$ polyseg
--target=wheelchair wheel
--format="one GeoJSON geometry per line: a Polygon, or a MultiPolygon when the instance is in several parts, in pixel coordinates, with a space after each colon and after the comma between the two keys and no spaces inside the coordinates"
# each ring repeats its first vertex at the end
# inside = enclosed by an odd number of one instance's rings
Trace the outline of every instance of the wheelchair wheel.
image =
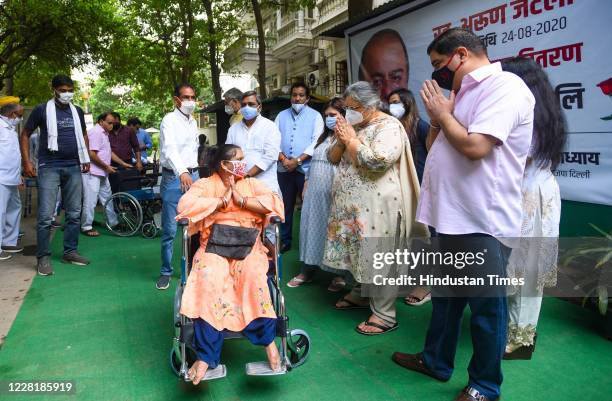
{"type": "Polygon", "coordinates": [[[158,229],[154,222],[151,221],[144,224],[143,225],[141,231],[144,238],[150,239],[154,238],[157,234],[158,233],[158,229]]]}
{"type": "Polygon", "coordinates": [[[287,338],[287,343],[288,357],[292,368],[300,366],[305,362],[308,356],[310,348],[310,339],[307,333],[300,329],[291,330],[287,338]]]}
{"type": "Polygon", "coordinates": [[[104,206],[105,214],[108,205],[111,201],[117,216],[118,224],[111,227],[107,216],[105,216],[105,220],[106,226],[110,231],[119,236],[132,236],[140,229],[143,219],[143,212],[139,202],[133,195],[124,192],[120,192],[112,195],[111,197],[104,206]]]}

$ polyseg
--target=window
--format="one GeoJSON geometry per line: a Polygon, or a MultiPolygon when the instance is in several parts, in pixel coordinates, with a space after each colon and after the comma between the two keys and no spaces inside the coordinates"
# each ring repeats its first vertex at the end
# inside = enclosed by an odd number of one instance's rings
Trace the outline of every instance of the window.
{"type": "Polygon", "coordinates": [[[344,61],[339,61],[335,63],[335,69],[336,73],[335,80],[335,94],[339,94],[343,93],[347,86],[348,78],[347,60],[342,60],[344,61]]]}

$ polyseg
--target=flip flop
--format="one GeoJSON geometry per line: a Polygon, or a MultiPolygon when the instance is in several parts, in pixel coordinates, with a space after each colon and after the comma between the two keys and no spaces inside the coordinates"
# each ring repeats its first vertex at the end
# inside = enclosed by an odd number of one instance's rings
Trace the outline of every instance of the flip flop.
{"type": "Polygon", "coordinates": [[[97,237],[101,234],[95,230],[91,229],[91,230],[82,231],[83,234],[89,237],[97,237]]]}
{"type": "Polygon", "coordinates": [[[312,282],[312,279],[305,280],[297,277],[297,276],[293,278],[287,283],[287,286],[291,288],[295,288],[308,283],[312,282]],[[292,282],[296,283],[297,284],[292,284],[292,282]]]}
{"type": "Polygon", "coordinates": [[[345,297],[343,297],[339,302],[341,301],[346,303],[349,305],[341,307],[335,306],[335,309],[340,310],[361,309],[365,309],[369,308],[369,305],[360,305],[351,301],[345,297]]]}
{"type": "Polygon", "coordinates": [[[343,290],[346,286],[346,282],[344,280],[340,279],[338,281],[338,277],[337,277],[332,280],[327,289],[328,291],[333,292],[339,292],[343,290]]]}
{"type": "Polygon", "coordinates": [[[379,329],[383,331],[377,332],[367,332],[360,329],[358,325],[355,329],[359,334],[360,334],[368,336],[373,336],[387,333],[396,329],[399,327],[398,323],[393,324],[395,325],[389,326],[384,326],[378,323],[372,322],[368,320],[362,323],[366,325],[367,326],[374,327],[379,329]]]}
{"type": "Polygon", "coordinates": [[[430,301],[431,299],[431,293],[429,293],[422,298],[412,295],[407,296],[404,300],[405,305],[416,306],[420,306],[430,301]],[[412,298],[417,300],[419,301],[415,302],[408,301],[408,298],[412,298]]]}

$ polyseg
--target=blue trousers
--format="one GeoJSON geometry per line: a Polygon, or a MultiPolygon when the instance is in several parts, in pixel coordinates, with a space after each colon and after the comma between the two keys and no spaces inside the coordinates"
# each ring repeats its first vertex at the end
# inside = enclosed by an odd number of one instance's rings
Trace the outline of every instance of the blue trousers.
{"type": "Polygon", "coordinates": [[[64,255],[77,250],[80,227],[80,221],[82,201],[82,185],[81,170],[79,165],[69,167],[44,167],[39,169],[37,181],[38,189],[37,243],[37,257],[49,256],[51,253],[49,248],[51,224],[54,219],[54,215],[59,189],[61,192],[62,201],[65,211],[64,238],[64,255]]]}
{"type": "MultiPolygon", "coordinates": [[[[497,293],[494,297],[489,289],[486,297],[458,296],[449,296],[448,288],[443,289],[444,297],[439,296],[440,288],[432,287],[432,314],[423,353],[423,362],[437,376],[442,379],[449,379],[453,372],[455,355],[465,306],[469,305],[471,312],[471,332],[473,348],[473,354],[468,367],[469,379],[468,385],[476,389],[491,400],[499,398],[502,379],[501,363],[506,341],[508,317],[506,296],[504,287],[492,290],[497,293]]],[[[481,234],[459,235],[446,235],[438,233],[441,251],[453,251],[478,248],[487,250],[485,271],[478,274],[497,274],[504,278],[510,250],[494,238],[481,234]]]]}
{"type": "MultiPolygon", "coordinates": [[[[172,260],[174,244],[177,228],[177,223],[175,219],[177,214],[177,206],[180,198],[183,194],[180,187],[180,181],[178,177],[164,169],[162,172],[162,179],[160,187],[160,193],[162,200],[162,223],[161,246],[161,265],[160,274],[169,276],[173,274],[172,260]]],[[[198,173],[194,172],[191,179],[195,182],[198,178],[198,173]]]]}
{"type": "Polygon", "coordinates": [[[292,240],[293,215],[297,197],[301,196],[304,187],[305,175],[302,173],[295,170],[291,172],[278,173],[278,181],[282,194],[284,206],[285,218],[285,222],[281,224],[281,241],[285,244],[291,244],[292,240]]]}
{"type": "MultiPolygon", "coordinates": [[[[222,346],[224,339],[224,332],[218,330],[202,319],[194,319],[194,345],[198,359],[207,363],[210,369],[214,369],[219,365],[222,346]]],[[[257,318],[249,323],[241,333],[253,344],[256,345],[267,346],[273,342],[276,332],[276,318],[257,318]]]]}

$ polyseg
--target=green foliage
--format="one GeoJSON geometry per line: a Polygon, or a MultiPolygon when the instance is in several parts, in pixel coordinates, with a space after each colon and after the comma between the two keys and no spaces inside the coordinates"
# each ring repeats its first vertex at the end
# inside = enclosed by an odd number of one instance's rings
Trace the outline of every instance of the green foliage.
{"type": "MultiPolygon", "coordinates": [[[[98,0],[94,1],[84,0],[9,0],[0,3],[0,89],[5,79],[17,78],[21,84],[25,83],[27,95],[34,97],[41,95],[40,90],[25,81],[29,77],[20,70],[32,72],[39,67],[46,72],[64,71],[68,68],[81,66],[106,54],[107,46],[116,25],[115,0],[98,0]]],[[[45,76],[43,82],[49,82],[50,78],[45,76]]]]}
{"type": "Polygon", "coordinates": [[[144,128],[153,127],[158,127],[164,114],[172,109],[172,103],[169,96],[165,102],[154,103],[141,101],[137,96],[140,95],[134,91],[127,91],[123,88],[112,86],[104,79],[100,79],[93,84],[89,100],[89,108],[94,117],[106,111],[115,111],[120,114],[124,123],[131,117],[138,117],[142,122],[144,128]]]}

